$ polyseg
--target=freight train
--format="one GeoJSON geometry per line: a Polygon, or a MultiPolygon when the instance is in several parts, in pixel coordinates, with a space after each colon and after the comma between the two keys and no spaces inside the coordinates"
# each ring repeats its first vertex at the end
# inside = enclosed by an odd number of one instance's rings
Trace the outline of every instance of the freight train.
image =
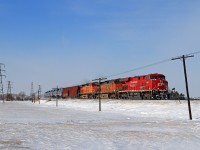
{"type": "Polygon", "coordinates": [[[45,92],[45,97],[60,98],[66,99],[69,98],[92,99],[102,98],[103,99],[167,99],[169,98],[168,89],[168,82],[163,74],[156,73],[150,74],[132,77],[123,78],[108,80],[100,83],[96,82],[92,82],[87,84],[69,87],[59,88],[55,89],[45,92]]]}

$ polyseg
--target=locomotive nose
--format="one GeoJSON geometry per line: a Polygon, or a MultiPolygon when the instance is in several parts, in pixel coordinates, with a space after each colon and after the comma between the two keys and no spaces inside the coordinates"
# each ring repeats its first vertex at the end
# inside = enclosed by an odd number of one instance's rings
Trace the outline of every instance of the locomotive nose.
{"type": "Polygon", "coordinates": [[[158,82],[158,89],[161,90],[167,90],[168,89],[168,85],[167,81],[165,81],[161,80],[159,84],[158,82]]]}

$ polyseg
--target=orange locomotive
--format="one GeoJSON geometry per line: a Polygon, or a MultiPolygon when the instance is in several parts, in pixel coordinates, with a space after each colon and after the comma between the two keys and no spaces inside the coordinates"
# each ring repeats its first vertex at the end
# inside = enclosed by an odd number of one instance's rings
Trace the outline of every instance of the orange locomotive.
{"type": "Polygon", "coordinates": [[[89,83],[84,85],[81,85],[80,88],[79,97],[83,99],[89,99],[87,98],[91,99],[96,98],[96,94],[98,91],[99,90],[98,83],[94,82],[93,83],[89,83]]]}
{"type": "Polygon", "coordinates": [[[122,88],[122,82],[120,82],[120,79],[116,79],[112,80],[106,81],[101,84],[101,98],[114,99],[118,98],[118,93],[122,88]]]}

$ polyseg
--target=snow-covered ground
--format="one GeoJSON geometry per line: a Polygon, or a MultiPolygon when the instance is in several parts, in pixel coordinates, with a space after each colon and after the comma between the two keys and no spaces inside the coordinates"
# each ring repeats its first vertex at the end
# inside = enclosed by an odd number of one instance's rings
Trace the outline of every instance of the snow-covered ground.
{"type": "Polygon", "coordinates": [[[80,149],[88,150],[91,149],[99,150],[110,149],[118,149],[122,150],[127,149],[181,149],[200,149],[200,101],[191,101],[193,120],[189,120],[187,101],[154,101],[106,100],[102,100],[102,111],[98,112],[99,106],[98,100],[74,100],[58,101],[58,107],[56,107],[56,101],[51,101],[41,100],[40,104],[28,102],[4,102],[0,101],[0,149],[32,149],[51,150],[80,149]]]}

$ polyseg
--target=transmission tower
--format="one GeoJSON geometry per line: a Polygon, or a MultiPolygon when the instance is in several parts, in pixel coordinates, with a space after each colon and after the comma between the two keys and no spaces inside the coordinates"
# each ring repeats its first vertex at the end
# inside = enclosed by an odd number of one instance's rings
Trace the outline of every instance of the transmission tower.
{"type": "Polygon", "coordinates": [[[41,85],[39,85],[38,94],[38,99],[42,98],[41,97],[41,85]]]}
{"type": "Polygon", "coordinates": [[[4,104],[4,99],[3,85],[3,77],[7,77],[1,73],[5,73],[5,69],[4,71],[5,67],[5,64],[1,63],[0,64],[0,99],[2,99],[4,104]],[[1,68],[4,67],[4,69],[1,68]]]}
{"type": "Polygon", "coordinates": [[[38,99],[40,105],[41,93],[41,85],[39,85],[38,94],[38,99]]]}
{"type": "Polygon", "coordinates": [[[11,89],[13,88],[12,85],[11,81],[8,81],[7,94],[7,101],[14,100],[12,98],[12,94],[11,89]]]}

